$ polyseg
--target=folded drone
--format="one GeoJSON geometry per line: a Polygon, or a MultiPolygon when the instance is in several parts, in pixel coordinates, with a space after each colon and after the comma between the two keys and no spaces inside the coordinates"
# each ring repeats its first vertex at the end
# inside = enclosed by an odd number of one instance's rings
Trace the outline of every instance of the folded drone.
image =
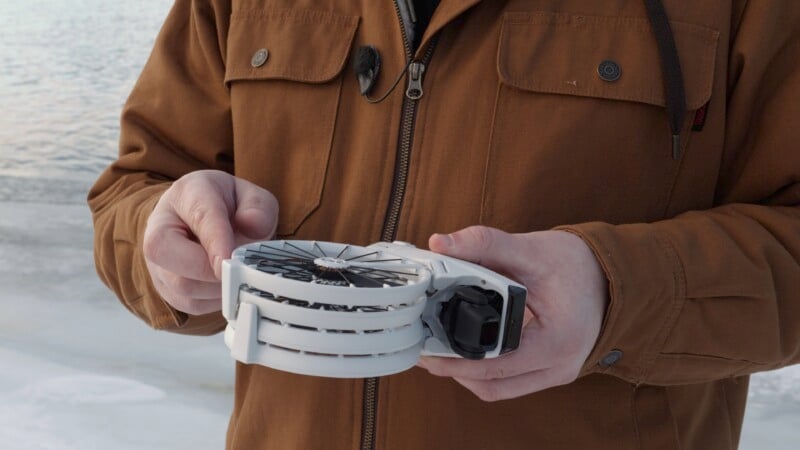
{"type": "Polygon", "coordinates": [[[224,340],[235,360],[301,374],[343,378],[373,377],[400,372],[414,366],[421,355],[427,355],[476,359],[496,357],[515,349],[519,344],[524,315],[526,291],[524,286],[478,265],[417,248],[409,244],[381,242],[365,247],[339,243],[292,240],[254,242],[236,249],[230,259],[223,262],[222,311],[228,322],[224,340]]]}

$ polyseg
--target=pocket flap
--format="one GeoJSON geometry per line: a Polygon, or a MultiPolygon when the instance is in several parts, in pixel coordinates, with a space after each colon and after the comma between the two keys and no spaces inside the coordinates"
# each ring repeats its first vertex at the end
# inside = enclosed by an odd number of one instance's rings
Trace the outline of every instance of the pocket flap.
{"type": "MultiPolygon", "coordinates": [[[[504,18],[498,52],[498,73],[503,82],[516,88],[537,92],[572,95],[631,101],[661,106],[665,106],[665,95],[658,48],[648,20],[641,18],[588,16],[537,12],[506,13],[504,18]],[[604,81],[598,74],[598,66],[605,60],[615,61],[621,70],[621,76],[614,82],[604,81]]],[[[687,109],[694,110],[706,103],[711,95],[717,44],[719,32],[710,28],[679,22],[670,22],[676,43],[685,85],[687,109]]]]}
{"type": "Polygon", "coordinates": [[[225,83],[238,80],[278,79],[311,83],[323,83],[331,80],[339,74],[345,65],[359,20],[358,16],[347,16],[321,11],[306,11],[284,10],[267,11],[257,10],[232,13],[229,35],[225,83]],[[269,53],[260,55],[263,62],[253,57],[264,48],[269,53]]]}

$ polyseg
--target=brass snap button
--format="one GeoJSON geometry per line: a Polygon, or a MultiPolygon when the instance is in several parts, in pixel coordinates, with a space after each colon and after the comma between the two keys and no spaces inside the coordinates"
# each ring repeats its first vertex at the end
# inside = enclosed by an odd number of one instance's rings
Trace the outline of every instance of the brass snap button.
{"type": "Polygon", "coordinates": [[[619,65],[615,62],[610,60],[604,60],[599,64],[598,69],[598,73],[601,79],[605,81],[611,82],[616,81],[620,78],[621,74],[621,69],[619,65]]]}
{"type": "Polygon", "coordinates": [[[623,355],[622,350],[614,349],[604,356],[598,363],[600,367],[605,368],[611,367],[613,365],[621,359],[623,355]]]}
{"type": "Polygon", "coordinates": [[[251,67],[256,68],[263,66],[269,57],[269,53],[267,49],[263,48],[256,51],[252,57],[251,62],[251,67]]]}

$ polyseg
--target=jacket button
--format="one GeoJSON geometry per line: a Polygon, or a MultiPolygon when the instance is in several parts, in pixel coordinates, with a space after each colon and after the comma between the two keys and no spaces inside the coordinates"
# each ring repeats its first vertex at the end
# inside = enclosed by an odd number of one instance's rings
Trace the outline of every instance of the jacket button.
{"type": "Polygon", "coordinates": [[[602,61],[598,67],[598,73],[601,79],[605,81],[611,82],[615,81],[619,79],[621,75],[621,69],[619,65],[615,62],[610,60],[602,61]]]}
{"type": "Polygon", "coordinates": [[[267,49],[263,48],[256,51],[252,57],[251,62],[251,67],[257,68],[263,66],[269,57],[269,53],[267,49]]]}
{"type": "Polygon", "coordinates": [[[604,356],[598,363],[600,367],[605,368],[611,367],[613,365],[621,359],[623,355],[622,350],[614,349],[604,356]]]}

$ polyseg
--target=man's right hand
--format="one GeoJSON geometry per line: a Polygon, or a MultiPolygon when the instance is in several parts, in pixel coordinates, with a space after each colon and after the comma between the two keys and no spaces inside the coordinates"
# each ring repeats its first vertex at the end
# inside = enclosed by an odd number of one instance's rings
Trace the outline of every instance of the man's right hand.
{"type": "Polygon", "coordinates": [[[247,243],[272,238],[276,230],[278,217],[278,202],[270,192],[251,183],[220,171],[196,171],[181,177],[163,194],[150,216],[145,230],[143,246],[146,264],[155,287],[164,300],[176,309],[191,315],[207,314],[221,309],[221,261],[230,258],[233,248],[247,243]]]}

